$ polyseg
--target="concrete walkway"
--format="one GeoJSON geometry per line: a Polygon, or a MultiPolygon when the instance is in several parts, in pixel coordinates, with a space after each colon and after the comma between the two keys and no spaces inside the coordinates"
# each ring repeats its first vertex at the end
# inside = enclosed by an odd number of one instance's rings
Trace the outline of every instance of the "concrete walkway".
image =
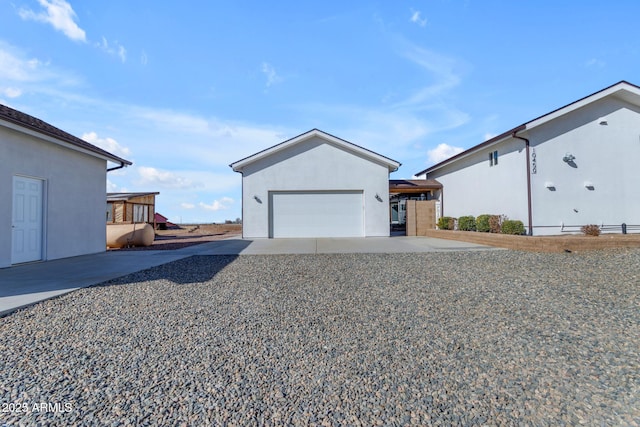
{"type": "Polygon", "coordinates": [[[178,250],[114,251],[36,263],[19,265],[0,270],[0,317],[23,307],[82,288],[87,287],[163,264],[196,255],[239,255],[294,254],[359,253],[411,253],[445,251],[490,250],[494,248],[475,244],[434,238],[397,236],[374,238],[282,239],[245,240],[238,238],[234,238],[195,245],[178,250]]]}

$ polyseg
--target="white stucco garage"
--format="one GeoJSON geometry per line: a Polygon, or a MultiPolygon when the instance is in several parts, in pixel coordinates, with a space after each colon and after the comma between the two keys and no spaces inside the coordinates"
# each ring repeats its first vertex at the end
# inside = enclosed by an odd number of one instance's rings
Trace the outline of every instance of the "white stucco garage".
{"type": "Polygon", "coordinates": [[[397,170],[401,163],[316,129],[305,133],[231,164],[233,170],[242,174],[242,213],[244,238],[356,237],[389,236],[389,192],[388,185],[389,173],[397,170]]]}
{"type": "Polygon", "coordinates": [[[129,166],[130,162],[107,152],[34,117],[6,106],[0,105],[0,221],[0,268],[27,262],[50,260],[106,251],[105,216],[107,161],[118,165],[112,169],[129,166]]]}

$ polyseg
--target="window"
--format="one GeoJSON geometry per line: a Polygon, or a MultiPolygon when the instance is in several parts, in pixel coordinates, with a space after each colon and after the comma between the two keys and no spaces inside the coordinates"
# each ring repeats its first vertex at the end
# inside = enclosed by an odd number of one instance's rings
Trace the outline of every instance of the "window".
{"type": "Polygon", "coordinates": [[[106,208],[106,222],[113,222],[113,204],[111,203],[107,203],[106,208]]]}
{"type": "Polygon", "coordinates": [[[497,150],[489,153],[489,157],[490,167],[497,165],[498,165],[498,152],[497,150]]]}
{"type": "Polygon", "coordinates": [[[138,223],[143,222],[147,222],[149,209],[148,205],[144,205],[134,204],[133,207],[133,222],[138,223]]]}

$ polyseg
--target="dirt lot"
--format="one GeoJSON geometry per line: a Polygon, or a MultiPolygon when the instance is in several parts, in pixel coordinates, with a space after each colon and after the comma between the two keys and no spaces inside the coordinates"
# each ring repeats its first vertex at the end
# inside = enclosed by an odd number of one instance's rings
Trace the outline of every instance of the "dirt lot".
{"type": "Polygon", "coordinates": [[[227,238],[234,236],[240,236],[242,233],[242,224],[200,224],[198,225],[184,225],[177,229],[159,230],[155,230],[155,239],[152,245],[147,247],[137,247],[113,249],[108,250],[128,251],[137,250],[171,250],[227,238]]]}

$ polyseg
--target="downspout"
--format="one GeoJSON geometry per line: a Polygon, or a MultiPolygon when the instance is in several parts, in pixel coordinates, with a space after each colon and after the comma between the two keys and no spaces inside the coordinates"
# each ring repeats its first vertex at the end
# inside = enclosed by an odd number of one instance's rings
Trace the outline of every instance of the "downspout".
{"type": "Polygon", "coordinates": [[[120,162],[120,166],[113,167],[111,168],[107,168],[107,172],[108,172],[119,169],[123,168],[127,165],[123,162],[120,162]]]}
{"type": "Polygon", "coordinates": [[[526,138],[517,135],[518,131],[526,129],[526,127],[521,127],[513,131],[512,136],[513,138],[521,140],[525,142],[526,161],[527,183],[527,197],[528,219],[528,235],[531,236],[533,235],[532,208],[532,195],[531,184],[530,161],[530,141],[526,138]]]}

